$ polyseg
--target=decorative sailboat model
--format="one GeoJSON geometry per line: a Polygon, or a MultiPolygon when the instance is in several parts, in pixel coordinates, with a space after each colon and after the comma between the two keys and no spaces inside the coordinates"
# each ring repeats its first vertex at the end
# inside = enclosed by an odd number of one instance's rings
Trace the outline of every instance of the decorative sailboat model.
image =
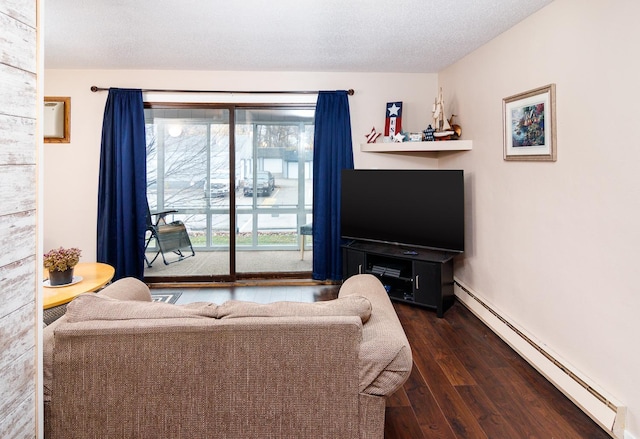
{"type": "Polygon", "coordinates": [[[433,115],[435,131],[433,134],[436,140],[449,140],[456,133],[451,127],[445,115],[444,107],[444,103],[442,95],[442,88],[440,88],[438,96],[434,103],[432,111],[433,115]]]}

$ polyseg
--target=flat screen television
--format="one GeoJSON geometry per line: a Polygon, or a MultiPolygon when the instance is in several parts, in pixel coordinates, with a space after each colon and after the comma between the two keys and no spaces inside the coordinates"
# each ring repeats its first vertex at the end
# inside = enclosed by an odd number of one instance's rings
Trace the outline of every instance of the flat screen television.
{"type": "Polygon", "coordinates": [[[462,170],[396,170],[358,169],[360,170],[342,170],[341,193],[341,235],[344,239],[361,240],[448,251],[460,253],[464,251],[464,176],[462,170]]]}

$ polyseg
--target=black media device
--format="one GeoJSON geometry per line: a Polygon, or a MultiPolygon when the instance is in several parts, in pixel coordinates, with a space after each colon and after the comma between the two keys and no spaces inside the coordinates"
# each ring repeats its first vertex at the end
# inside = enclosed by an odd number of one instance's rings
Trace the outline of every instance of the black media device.
{"type": "Polygon", "coordinates": [[[464,249],[464,175],[462,170],[396,170],[358,169],[360,170],[342,170],[341,195],[341,236],[346,239],[350,239],[385,243],[462,253],[464,249]]]}

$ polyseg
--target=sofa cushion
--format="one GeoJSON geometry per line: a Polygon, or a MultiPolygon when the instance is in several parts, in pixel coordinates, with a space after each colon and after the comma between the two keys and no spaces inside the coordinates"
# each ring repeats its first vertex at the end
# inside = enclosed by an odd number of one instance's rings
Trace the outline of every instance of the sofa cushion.
{"type": "Polygon", "coordinates": [[[94,320],[116,320],[149,319],[194,318],[215,318],[217,305],[212,303],[202,302],[197,302],[184,305],[177,305],[158,302],[150,302],[131,300],[120,300],[90,293],[86,293],[78,296],[67,306],[66,321],[71,323],[94,320]]]}
{"type": "Polygon", "coordinates": [[[371,315],[371,304],[367,298],[361,296],[353,295],[348,297],[325,301],[309,303],[303,302],[294,302],[284,301],[265,304],[234,300],[230,300],[218,306],[217,312],[218,318],[259,317],[319,316],[358,316],[363,323],[367,322],[371,315]]]}
{"type": "Polygon", "coordinates": [[[328,301],[310,303],[285,301],[266,304],[234,300],[227,301],[221,305],[205,302],[198,302],[180,305],[146,301],[149,296],[148,290],[140,292],[137,296],[140,300],[118,300],[119,296],[127,299],[132,296],[123,295],[120,289],[110,288],[109,292],[99,294],[87,293],[78,296],[67,306],[66,321],[70,323],[92,320],[160,319],[189,317],[198,318],[276,317],[301,316],[358,316],[363,323],[367,322],[371,314],[371,304],[367,298],[356,295],[328,301]]]}

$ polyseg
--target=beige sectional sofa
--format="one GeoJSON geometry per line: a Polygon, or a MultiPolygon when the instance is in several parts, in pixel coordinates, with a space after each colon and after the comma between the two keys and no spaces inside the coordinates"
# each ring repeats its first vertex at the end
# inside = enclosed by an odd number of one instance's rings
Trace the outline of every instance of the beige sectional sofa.
{"type": "Polygon", "coordinates": [[[374,276],[358,274],[344,282],[336,300],[313,303],[282,302],[267,304],[231,301],[219,305],[202,302],[185,305],[175,305],[151,302],[150,290],[140,281],[130,278],[119,280],[98,293],[81,295],[69,304],[66,315],[44,329],[45,436],[50,439],[63,438],[296,438],[384,438],[385,397],[396,391],[408,377],[412,366],[411,350],[393,307],[383,287],[374,276]]]}

